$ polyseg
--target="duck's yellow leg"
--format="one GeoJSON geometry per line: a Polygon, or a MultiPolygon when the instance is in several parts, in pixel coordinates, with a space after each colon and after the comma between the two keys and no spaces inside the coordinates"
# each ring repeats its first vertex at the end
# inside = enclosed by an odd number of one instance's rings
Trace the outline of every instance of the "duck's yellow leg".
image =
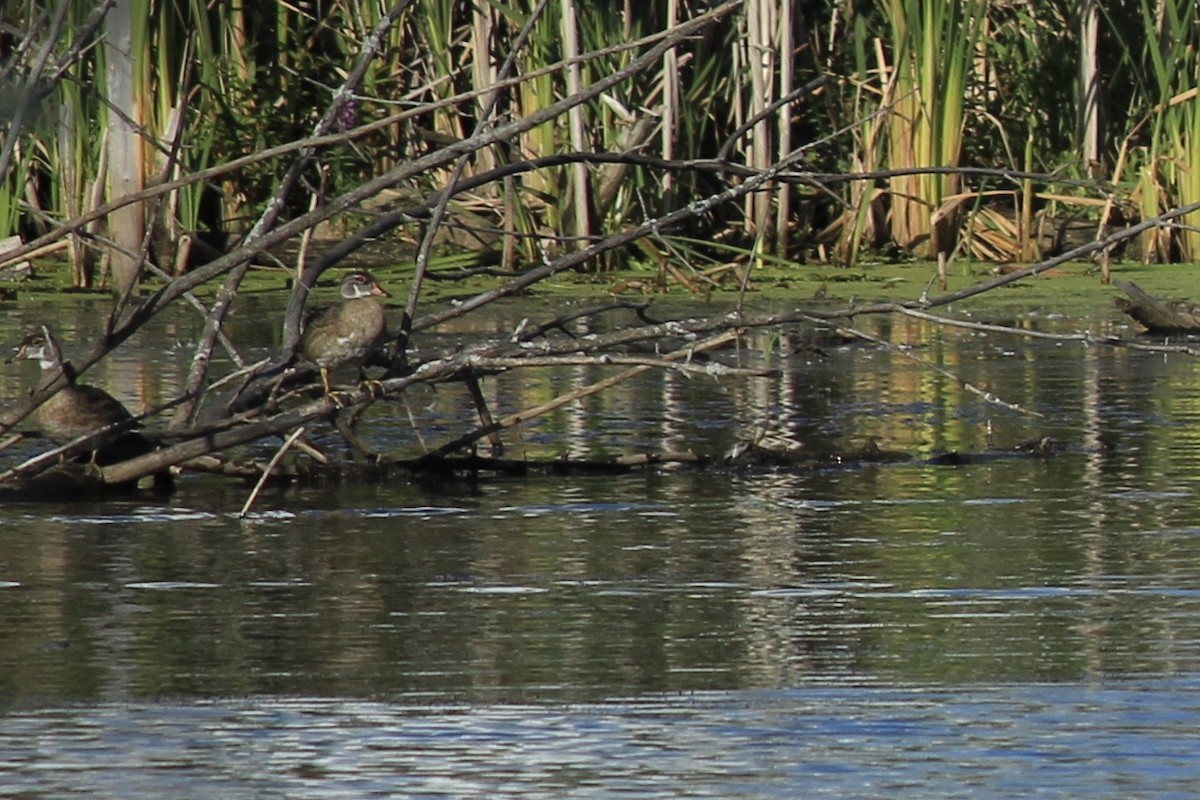
{"type": "Polygon", "coordinates": [[[325,396],[330,401],[340,410],[345,407],[350,396],[348,393],[335,391],[332,386],[330,381],[328,368],[322,367],[320,370],[325,396]]]}

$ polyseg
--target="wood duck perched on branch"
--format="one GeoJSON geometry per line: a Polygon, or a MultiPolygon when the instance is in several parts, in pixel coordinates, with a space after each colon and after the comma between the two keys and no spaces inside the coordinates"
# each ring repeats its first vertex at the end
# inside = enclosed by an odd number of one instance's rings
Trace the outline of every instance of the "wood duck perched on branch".
{"type": "Polygon", "coordinates": [[[316,310],[308,319],[300,339],[299,350],[302,357],[319,368],[326,397],[333,397],[329,374],[331,370],[346,366],[358,367],[361,376],[363,361],[384,342],[387,334],[386,321],[382,305],[374,298],[391,296],[372,275],[363,271],[354,271],[345,275],[340,286],[341,301],[331,306],[316,310]]]}
{"type": "MultiPolygon", "coordinates": [[[[77,383],[74,369],[63,357],[61,347],[46,325],[28,335],[18,346],[16,352],[6,363],[22,360],[38,361],[44,377],[52,377],[60,370],[69,382],[34,411],[31,419],[38,432],[57,444],[65,445],[83,437],[87,437],[63,453],[64,457],[88,454],[88,465],[104,466],[152,452],[155,446],[143,436],[132,429],[140,426],[122,403],[98,387],[77,383]],[[110,427],[115,428],[93,436],[89,435],[110,427]]],[[[167,470],[155,475],[155,491],[169,491],[173,482],[167,470]]]]}

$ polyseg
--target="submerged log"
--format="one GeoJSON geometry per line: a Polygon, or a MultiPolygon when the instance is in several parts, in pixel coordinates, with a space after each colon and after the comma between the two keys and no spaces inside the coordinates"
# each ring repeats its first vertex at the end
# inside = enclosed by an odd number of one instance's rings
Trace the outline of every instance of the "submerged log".
{"type": "Polygon", "coordinates": [[[1131,282],[1118,280],[1113,281],[1128,297],[1118,297],[1115,301],[1116,306],[1153,333],[1200,333],[1200,305],[1183,299],[1168,300],[1154,297],[1148,294],[1131,282]]]}
{"type": "MultiPolygon", "coordinates": [[[[404,481],[442,486],[458,481],[623,475],[657,468],[724,471],[742,474],[804,472],[906,465],[952,467],[1010,459],[1055,457],[1072,452],[1061,442],[1047,436],[1007,448],[965,453],[954,451],[923,459],[907,452],[882,449],[875,440],[841,449],[835,445],[782,447],[775,441],[746,441],[722,456],[707,455],[689,450],[640,453],[592,458],[509,458],[485,456],[470,452],[451,454],[429,453],[413,458],[321,463],[306,456],[264,468],[262,464],[227,461],[215,456],[201,456],[180,465],[180,471],[240,478],[249,485],[268,471],[270,484],[290,484],[305,487],[404,481]]],[[[151,481],[112,483],[106,469],[94,465],[66,462],[38,475],[0,487],[0,501],[45,502],[95,501],[136,493],[161,495],[164,487],[151,481]]]]}
{"type": "Polygon", "coordinates": [[[173,482],[170,477],[115,483],[105,482],[101,467],[82,460],[59,463],[48,470],[28,478],[0,485],[0,502],[40,502],[63,503],[103,501],[121,497],[141,496],[165,497],[173,490],[173,482]]]}

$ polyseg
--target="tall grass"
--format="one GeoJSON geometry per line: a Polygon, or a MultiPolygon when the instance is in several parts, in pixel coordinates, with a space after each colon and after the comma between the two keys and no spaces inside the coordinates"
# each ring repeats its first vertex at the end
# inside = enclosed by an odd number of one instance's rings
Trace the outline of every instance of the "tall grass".
{"type": "Polygon", "coordinates": [[[0,186],[0,240],[6,239],[18,231],[23,216],[22,211],[21,198],[30,176],[29,163],[29,155],[20,147],[16,147],[10,162],[10,166],[0,186]]]}
{"type": "MultiPolygon", "coordinates": [[[[1199,136],[1197,6],[1183,0],[1101,3],[1085,39],[1109,71],[1100,115],[1092,103],[1087,148],[1073,108],[1083,20],[1076,2],[1050,0],[1035,4],[879,0],[866,4],[747,0],[721,25],[665,54],[658,66],[509,140],[465,155],[465,177],[531,159],[580,151],[632,152],[681,162],[718,157],[739,168],[769,169],[797,147],[805,147],[814,172],[868,172],[866,178],[828,189],[773,180],[738,205],[716,206],[673,244],[662,239],[639,244],[649,261],[704,259],[696,243],[717,238],[744,258],[804,256],[854,264],[887,239],[906,252],[928,256],[953,253],[969,229],[976,252],[999,258],[1035,258],[1037,221],[1069,200],[1048,177],[999,187],[949,174],[870,175],[878,171],[973,165],[1087,177],[1119,164],[1118,191],[1103,196],[1114,207],[1140,203],[1146,216],[1200,197],[1200,175],[1192,166],[1199,136]],[[825,96],[796,96],[793,90],[823,72],[832,80],[825,96]]],[[[4,133],[11,164],[0,180],[0,229],[33,231],[164,178],[171,179],[310,135],[387,6],[363,0],[331,0],[323,4],[235,3],[230,0],[135,0],[129,8],[128,64],[117,64],[118,48],[82,46],[52,79],[54,101],[4,133]]],[[[639,49],[620,46],[702,13],[713,4],[700,0],[607,4],[570,0],[551,2],[516,55],[520,80],[505,84],[498,72],[536,3],[410,0],[353,96],[340,105],[339,130],[387,118],[389,123],[349,141],[305,150],[302,181],[280,188],[288,165],[270,158],[180,189],[157,205],[129,207],[75,240],[76,281],[86,285],[101,232],[132,258],[143,248],[139,225],[148,221],[156,232],[154,257],[167,269],[186,260],[171,249],[198,228],[245,232],[271,203],[284,215],[298,214],[397,165],[460,141],[477,129],[490,106],[498,118],[529,117],[630,62],[639,49]]],[[[731,172],[655,168],[643,162],[600,166],[564,163],[518,172],[454,198],[451,217],[470,215],[476,242],[496,242],[509,266],[529,263],[682,206],[739,177],[731,172]]],[[[11,96],[52,72],[35,64],[41,47],[65,57],[93,4],[69,0],[67,25],[50,35],[56,3],[22,0],[15,19],[28,19],[28,28],[0,34],[0,76],[11,96]]],[[[1157,233],[1146,250],[1152,258],[1200,258],[1200,219],[1188,219],[1180,230],[1157,233]]],[[[445,168],[424,173],[373,204],[421,198],[444,188],[456,172],[445,168]]],[[[351,233],[365,218],[344,215],[323,235],[351,233]]],[[[1100,201],[1099,191],[1081,187],[1080,210],[1100,201]]]]}
{"type": "MultiPolygon", "coordinates": [[[[885,56],[867,51],[872,41],[868,35],[864,18],[860,16],[853,20],[853,69],[850,79],[844,83],[848,90],[842,102],[856,122],[849,131],[853,145],[849,151],[847,168],[848,172],[865,173],[875,172],[885,167],[883,139],[890,101],[882,89],[892,85],[880,78],[888,73],[885,56]]],[[[847,207],[823,234],[822,240],[836,240],[831,259],[837,264],[855,265],[864,246],[878,246],[883,227],[881,202],[882,192],[873,178],[851,183],[847,191],[847,207]]]]}
{"type": "MultiPolygon", "coordinates": [[[[1148,112],[1148,140],[1141,150],[1143,156],[1138,175],[1139,198],[1144,217],[1151,217],[1174,206],[1186,205],[1200,199],[1200,166],[1195,163],[1200,148],[1200,100],[1197,96],[1200,85],[1200,32],[1197,28],[1200,18],[1194,3],[1140,1],[1144,53],[1140,63],[1145,65],[1146,98],[1151,106],[1148,112]]],[[[1172,232],[1161,230],[1148,232],[1143,251],[1148,259],[1193,261],[1200,257],[1200,212],[1183,216],[1180,228],[1172,232]]]]}
{"type": "MultiPolygon", "coordinates": [[[[987,5],[985,0],[945,3],[916,0],[880,0],[891,27],[892,65],[885,94],[891,103],[888,115],[888,165],[894,169],[959,166],[968,90],[973,60],[986,49],[987,39],[980,34],[987,5]]],[[[955,174],[916,174],[891,179],[891,237],[902,247],[926,255],[949,254],[955,246],[961,215],[957,207],[945,203],[961,190],[961,179],[955,174]]]]}

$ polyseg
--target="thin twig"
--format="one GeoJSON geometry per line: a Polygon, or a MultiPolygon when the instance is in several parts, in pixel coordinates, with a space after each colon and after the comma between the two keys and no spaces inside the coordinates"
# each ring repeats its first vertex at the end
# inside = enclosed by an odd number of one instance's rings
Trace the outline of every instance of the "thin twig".
{"type": "Polygon", "coordinates": [[[306,429],[304,426],[300,426],[289,435],[264,468],[260,477],[239,513],[239,518],[244,519],[253,503],[256,499],[277,465],[282,458],[295,442],[304,434],[306,429]]]}
{"type": "Polygon", "coordinates": [[[713,361],[679,363],[669,355],[659,358],[644,356],[605,354],[596,355],[530,357],[472,357],[467,361],[472,368],[482,371],[506,371],[519,368],[593,366],[635,366],[677,371],[694,375],[705,375],[717,377],[778,377],[778,369],[737,367],[713,361]]]}

